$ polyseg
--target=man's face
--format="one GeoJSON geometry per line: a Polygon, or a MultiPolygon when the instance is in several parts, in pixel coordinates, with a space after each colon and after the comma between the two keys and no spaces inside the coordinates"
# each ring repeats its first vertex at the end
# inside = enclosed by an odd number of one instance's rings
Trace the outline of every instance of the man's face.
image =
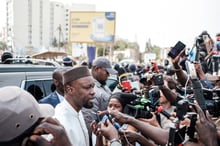
{"type": "Polygon", "coordinates": [[[73,89],[74,87],[74,93],[73,91],[74,96],[73,99],[75,104],[80,108],[84,107],[87,108],[92,108],[93,106],[93,101],[95,92],[94,91],[94,84],[95,86],[92,76],[87,76],[89,77],[84,77],[79,79],[75,81],[74,82],[73,89]]]}
{"type": "Polygon", "coordinates": [[[109,74],[105,68],[101,67],[97,67],[96,70],[97,75],[96,80],[97,80],[101,83],[99,84],[105,85],[106,84],[106,80],[108,79],[109,74]]]}
{"type": "Polygon", "coordinates": [[[64,88],[63,81],[62,72],[58,72],[57,71],[56,76],[54,79],[54,85],[56,86],[56,90],[61,94],[64,94],[64,88]]]}

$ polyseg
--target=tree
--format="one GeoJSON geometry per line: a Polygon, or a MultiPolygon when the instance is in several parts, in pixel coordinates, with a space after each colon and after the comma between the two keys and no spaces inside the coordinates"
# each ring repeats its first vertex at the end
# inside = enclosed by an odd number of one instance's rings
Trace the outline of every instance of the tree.
{"type": "Polygon", "coordinates": [[[121,61],[124,57],[124,54],[122,53],[117,54],[117,57],[115,57],[119,60],[117,61],[121,61]]]}
{"type": "Polygon", "coordinates": [[[97,54],[97,58],[99,56],[103,56],[104,51],[103,53],[104,50],[104,46],[103,48],[104,45],[101,43],[97,43],[96,46],[97,54]]]}
{"type": "Polygon", "coordinates": [[[162,48],[161,48],[158,46],[155,45],[151,47],[151,53],[155,53],[156,55],[156,60],[160,59],[160,52],[162,48]]]}
{"type": "Polygon", "coordinates": [[[137,42],[128,42],[128,48],[133,49],[139,50],[139,46],[137,42]]]}
{"type": "Polygon", "coordinates": [[[4,50],[3,51],[7,49],[8,48],[6,42],[0,41],[0,50],[4,50]]]}
{"type": "Polygon", "coordinates": [[[103,56],[103,51],[104,51],[103,47],[97,47],[98,51],[97,49],[97,56],[103,56]]]}
{"type": "Polygon", "coordinates": [[[52,46],[54,47],[57,47],[58,46],[56,37],[55,36],[52,42],[52,46]]]}
{"type": "Polygon", "coordinates": [[[126,40],[120,39],[121,40],[117,40],[114,46],[114,50],[126,50],[124,49],[128,48],[128,42],[126,40]]]}
{"type": "Polygon", "coordinates": [[[64,47],[64,42],[60,42],[60,47],[64,47]]]}

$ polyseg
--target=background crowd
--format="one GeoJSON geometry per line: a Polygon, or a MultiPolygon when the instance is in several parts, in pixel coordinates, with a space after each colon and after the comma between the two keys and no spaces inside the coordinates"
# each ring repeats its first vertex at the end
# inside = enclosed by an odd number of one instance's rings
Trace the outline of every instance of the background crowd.
{"type": "Polygon", "coordinates": [[[112,65],[110,61],[104,57],[97,57],[89,68],[85,62],[79,65],[75,65],[67,58],[64,59],[65,67],[58,68],[52,73],[53,83],[53,92],[49,95],[37,101],[31,94],[17,87],[4,87],[0,89],[0,109],[1,114],[0,122],[1,124],[0,145],[16,145],[20,146],[39,145],[92,146],[116,145],[121,146],[139,145],[148,146],[165,145],[176,146],[181,144],[185,146],[216,146],[220,145],[220,132],[219,128],[220,104],[220,91],[219,87],[220,63],[220,35],[216,35],[216,40],[213,40],[206,30],[196,37],[195,44],[192,49],[188,49],[184,46],[181,50],[176,46],[171,47],[170,50],[175,51],[174,56],[170,56],[163,66],[154,61],[150,61],[149,64],[136,64],[134,63],[121,65],[117,64],[112,65]],[[108,84],[107,82],[110,77],[114,78],[115,82],[108,84]]]}

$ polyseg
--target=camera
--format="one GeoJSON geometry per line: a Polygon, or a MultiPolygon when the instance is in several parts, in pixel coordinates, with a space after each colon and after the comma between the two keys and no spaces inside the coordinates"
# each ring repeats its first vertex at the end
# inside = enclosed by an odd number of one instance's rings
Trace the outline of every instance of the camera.
{"type": "Polygon", "coordinates": [[[220,116],[220,90],[216,89],[212,90],[203,88],[203,96],[204,94],[206,108],[212,116],[216,117],[220,116]]]}
{"type": "MultiPolygon", "coordinates": [[[[187,99],[182,99],[184,98],[179,99],[176,104],[176,115],[177,117],[173,122],[172,126],[170,127],[169,136],[169,144],[175,146],[180,144],[185,140],[186,134],[189,140],[190,141],[196,142],[198,141],[197,137],[195,133],[195,127],[197,119],[197,113],[193,112],[192,113],[189,109],[189,106],[192,105],[193,107],[194,103],[193,105],[195,99],[194,94],[193,96],[187,99]],[[190,123],[189,127],[185,126],[181,127],[178,126],[181,120],[182,122],[187,116],[190,120],[190,123]]],[[[205,100],[205,104],[209,113],[215,117],[216,117],[220,116],[220,100],[219,96],[220,90],[209,90],[203,89],[204,96],[205,100]]]]}
{"type": "Polygon", "coordinates": [[[193,141],[196,142],[197,140],[197,138],[195,132],[195,127],[197,118],[197,114],[194,112],[188,112],[190,103],[189,100],[185,99],[180,99],[176,104],[176,114],[177,118],[172,121],[173,123],[171,127],[170,126],[169,137],[169,145],[176,146],[180,144],[184,141],[185,141],[186,133],[188,136],[189,141],[193,141]],[[188,126],[181,126],[178,124],[186,118],[184,117],[188,117],[190,120],[190,125],[188,126]]]}
{"type": "Polygon", "coordinates": [[[204,96],[205,100],[205,102],[207,109],[212,116],[216,117],[220,116],[220,90],[218,89],[211,90],[203,89],[204,96]]]}
{"type": "Polygon", "coordinates": [[[204,43],[203,37],[202,36],[198,36],[196,39],[196,43],[200,44],[199,45],[203,43],[204,43]]]}
{"type": "Polygon", "coordinates": [[[124,113],[125,113],[136,118],[144,118],[148,119],[152,118],[152,116],[151,112],[153,112],[155,111],[157,106],[158,106],[160,95],[160,93],[159,88],[155,87],[153,87],[148,91],[148,95],[145,97],[140,97],[132,101],[128,104],[126,105],[124,109],[124,113]]]}
{"type": "MultiPolygon", "coordinates": [[[[216,117],[220,116],[220,90],[218,89],[213,89],[215,90],[210,89],[202,88],[202,90],[204,98],[205,105],[210,114],[214,117],[216,117]]],[[[194,103],[195,98],[194,94],[192,97],[188,98],[188,102],[190,103],[194,103]]],[[[187,94],[191,94],[193,93],[193,89],[191,88],[186,88],[188,89],[184,89],[187,90],[186,93],[187,94]]]]}
{"type": "Polygon", "coordinates": [[[209,100],[205,100],[206,105],[207,109],[211,115],[214,115],[212,116],[216,117],[220,116],[220,98],[218,97],[215,99],[209,100]]]}

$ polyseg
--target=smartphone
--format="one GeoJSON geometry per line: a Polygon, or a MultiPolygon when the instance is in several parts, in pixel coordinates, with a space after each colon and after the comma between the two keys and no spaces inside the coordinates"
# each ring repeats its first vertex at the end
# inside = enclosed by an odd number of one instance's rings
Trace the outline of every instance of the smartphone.
{"type": "Polygon", "coordinates": [[[193,79],[193,78],[197,78],[197,74],[195,68],[194,63],[189,62],[191,61],[186,61],[185,63],[187,72],[189,76],[193,79]]]}
{"type": "Polygon", "coordinates": [[[98,114],[99,113],[91,112],[91,116],[93,120],[94,120],[98,123],[100,120],[100,118],[98,114]]]}
{"type": "Polygon", "coordinates": [[[159,74],[155,76],[154,79],[155,85],[159,86],[164,84],[164,82],[163,75],[161,74],[159,74]]]}
{"type": "Polygon", "coordinates": [[[180,41],[178,41],[173,48],[172,47],[168,54],[168,56],[169,56],[174,59],[186,46],[185,44],[180,41]]]}
{"type": "Polygon", "coordinates": [[[119,128],[122,130],[127,130],[128,126],[128,124],[124,124],[119,128]]]}
{"type": "Polygon", "coordinates": [[[129,92],[130,92],[132,87],[131,88],[131,84],[129,80],[125,81],[122,81],[122,85],[123,89],[124,89],[129,92]]]}

